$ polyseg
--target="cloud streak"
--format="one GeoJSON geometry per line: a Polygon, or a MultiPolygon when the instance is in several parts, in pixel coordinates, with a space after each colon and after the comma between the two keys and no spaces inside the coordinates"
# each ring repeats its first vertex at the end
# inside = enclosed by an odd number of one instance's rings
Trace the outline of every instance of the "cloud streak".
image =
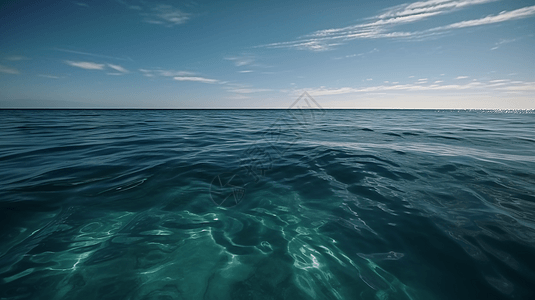
{"type": "Polygon", "coordinates": [[[68,53],[84,55],[94,57],[109,59],[119,60],[128,61],[132,61],[132,59],[128,58],[115,57],[91,53],[79,51],[70,50],[66,49],[56,48],[54,50],[63,52],[68,53]]]}
{"type": "Polygon", "coordinates": [[[505,44],[511,43],[516,41],[519,40],[515,38],[513,39],[502,39],[498,42],[495,43],[495,47],[494,47],[489,50],[495,50],[499,48],[501,46],[505,44]]]}
{"type": "Polygon", "coordinates": [[[205,83],[212,84],[219,83],[220,81],[215,79],[211,79],[202,77],[184,76],[177,76],[173,78],[175,79],[173,80],[182,81],[189,81],[205,83]]]}
{"type": "Polygon", "coordinates": [[[30,60],[30,58],[23,56],[15,55],[13,56],[9,56],[4,58],[5,60],[12,61],[17,61],[30,60]]]}
{"type": "Polygon", "coordinates": [[[400,39],[420,39],[445,33],[452,30],[470,27],[487,25],[530,17],[535,15],[535,5],[510,11],[504,11],[496,15],[491,15],[477,19],[462,21],[446,25],[418,31],[401,32],[393,30],[398,25],[414,23],[471,6],[495,1],[497,0],[429,0],[410,4],[405,4],[389,8],[378,15],[367,19],[367,22],[345,27],[320,30],[292,41],[273,43],[256,47],[298,49],[316,51],[326,51],[352,40],[361,39],[395,38],[400,39]]]}
{"type": "Polygon", "coordinates": [[[104,70],[105,66],[104,64],[100,64],[91,62],[85,62],[65,61],[66,64],[71,66],[80,68],[88,70],[104,70]]]}
{"type": "Polygon", "coordinates": [[[87,3],[79,2],[72,2],[75,4],[79,6],[89,8],[89,5],[87,3]]]}
{"type": "Polygon", "coordinates": [[[459,0],[455,1],[449,0],[433,0],[427,1],[416,2],[409,4],[404,4],[387,9],[383,14],[376,17],[382,19],[388,19],[406,16],[415,16],[419,15],[432,13],[433,14],[442,14],[473,5],[480,4],[497,1],[498,0],[459,0]]]}
{"type": "MultiPolygon", "coordinates": [[[[473,81],[465,84],[446,84],[440,85],[441,81],[437,81],[432,84],[425,84],[422,82],[418,82],[411,84],[404,84],[382,85],[357,88],[353,87],[331,88],[327,88],[326,87],[305,89],[313,96],[327,96],[357,93],[399,92],[402,91],[408,92],[427,91],[448,91],[485,90],[489,91],[493,90],[500,91],[535,91],[535,82],[511,82],[508,80],[492,80],[488,82],[473,81]]],[[[297,92],[301,93],[302,91],[297,92]]]]}
{"type": "Polygon", "coordinates": [[[20,74],[20,73],[17,69],[11,68],[1,65],[0,66],[0,73],[11,74],[15,74],[13,75],[20,74]]]}
{"type": "Polygon", "coordinates": [[[41,74],[37,75],[40,77],[52,79],[57,79],[62,78],[62,77],[51,75],[41,74]]]}
{"type": "Polygon", "coordinates": [[[114,71],[106,73],[109,75],[123,75],[127,73],[129,73],[129,71],[123,67],[119,65],[113,64],[107,64],[91,62],[83,61],[72,61],[66,60],[65,62],[67,65],[87,70],[105,70],[108,68],[112,69],[114,71]]]}
{"type": "Polygon", "coordinates": [[[502,22],[520,19],[530,17],[535,15],[535,4],[534,6],[526,7],[518,9],[511,11],[503,11],[497,15],[490,15],[486,17],[478,19],[473,20],[463,21],[445,26],[433,28],[434,31],[439,30],[444,30],[462,28],[477,26],[487,25],[502,22]]]}
{"type": "Polygon", "coordinates": [[[156,77],[171,77],[177,81],[182,81],[197,82],[211,84],[226,84],[227,82],[209,78],[202,77],[193,72],[187,71],[166,70],[160,69],[155,69],[151,70],[147,69],[139,69],[143,76],[151,78],[156,77]]]}
{"type": "Polygon", "coordinates": [[[139,15],[142,17],[142,21],[149,24],[153,24],[162,25],[168,27],[172,27],[178,25],[184,24],[191,18],[192,14],[185,12],[178,8],[171,5],[165,4],[152,3],[144,1],[138,1],[133,4],[134,1],[128,1],[118,0],[116,1],[131,10],[139,11],[139,15]]]}
{"type": "Polygon", "coordinates": [[[246,55],[242,55],[244,56],[239,56],[229,57],[223,58],[226,60],[228,60],[234,62],[235,66],[239,67],[243,66],[247,66],[252,64],[256,61],[255,60],[253,56],[246,55]]]}
{"type": "Polygon", "coordinates": [[[158,24],[170,27],[177,25],[183,24],[190,19],[190,14],[181,11],[181,10],[170,5],[165,5],[161,4],[151,8],[149,12],[141,14],[144,16],[144,22],[152,24],[158,24]]]}
{"type": "Polygon", "coordinates": [[[184,71],[169,70],[157,69],[151,70],[147,69],[139,69],[139,70],[144,76],[149,77],[155,77],[160,76],[165,77],[186,76],[192,76],[196,74],[194,72],[184,71]]]}
{"type": "Polygon", "coordinates": [[[124,73],[128,73],[130,72],[121,66],[120,65],[108,64],[108,68],[109,67],[119,72],[124,73]]]}

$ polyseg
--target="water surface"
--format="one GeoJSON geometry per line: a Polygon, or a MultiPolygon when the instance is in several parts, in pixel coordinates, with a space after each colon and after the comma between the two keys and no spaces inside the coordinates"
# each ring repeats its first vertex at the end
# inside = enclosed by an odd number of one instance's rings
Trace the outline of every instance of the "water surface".
{"type": "Polygon", "coordinates": [[[317,110],[3,110],[0,114],[0,299],[528,299],[534,297],[535,271],[535,116],[532,111],[317,110]]]}

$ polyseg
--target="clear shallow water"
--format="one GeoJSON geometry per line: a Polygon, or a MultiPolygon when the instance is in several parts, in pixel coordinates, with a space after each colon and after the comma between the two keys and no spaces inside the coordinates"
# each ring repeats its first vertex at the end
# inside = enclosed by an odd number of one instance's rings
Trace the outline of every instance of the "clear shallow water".
{"type": "Polygon", "coordinates": [[[254,110],[236,111],[111,111],[93,110],[63,111],[5,111],[0,113],[0,299],[507,299],[528,299],[534,297],[535,271],[535,116],[532,112],[333,110],[323,112],[254,110]]]}

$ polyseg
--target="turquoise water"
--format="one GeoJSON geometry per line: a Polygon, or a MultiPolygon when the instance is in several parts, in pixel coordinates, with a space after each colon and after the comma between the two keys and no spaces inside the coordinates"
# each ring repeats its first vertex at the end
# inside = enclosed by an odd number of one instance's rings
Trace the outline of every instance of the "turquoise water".
{"type": "Polygon", "coordinates": [[[0,299],[527,299],[535,297],[535,114],[531,111],[303,110],[44,110],[29,111],[5,110],[0,115],[0,299]]]}

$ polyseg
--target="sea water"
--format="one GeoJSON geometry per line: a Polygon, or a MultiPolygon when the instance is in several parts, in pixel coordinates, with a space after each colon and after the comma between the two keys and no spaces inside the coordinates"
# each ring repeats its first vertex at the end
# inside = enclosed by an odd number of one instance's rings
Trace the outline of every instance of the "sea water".
{"type": "Polygon", "coordinates": [[[419,299],[533,299],[535,283],[535,115],[533,111],[342,110],[291,110],[0,110],[0,299],[419,299]]]}

